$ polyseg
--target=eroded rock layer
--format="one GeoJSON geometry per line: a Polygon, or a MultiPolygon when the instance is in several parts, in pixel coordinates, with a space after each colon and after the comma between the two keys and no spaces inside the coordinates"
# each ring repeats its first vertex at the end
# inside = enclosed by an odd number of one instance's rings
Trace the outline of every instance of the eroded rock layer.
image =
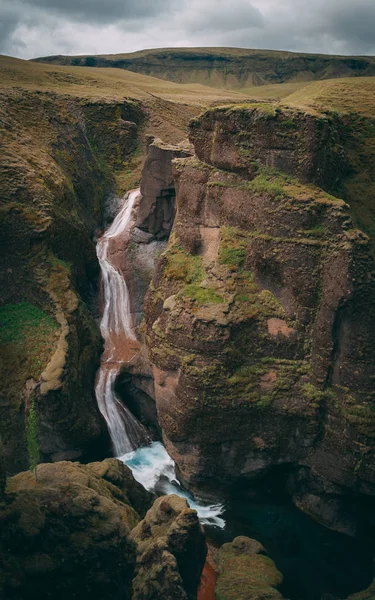
{"type": "Polygon", "coordinates": [[[109,446],[107,433],[98,411],[93,391],[95,374],[101,349],[100,333],[88,306],[99,270],[93,241],[96,228],[102,226],[103,208],[108,195],[113,192],[115,172],[137,146],[138,124],[143,120],[143,112],[137,104],[130,101],[121,103],[84,100],[54,94],[12,90],[0,98],[1,131],[1,199],[0,222],[1,240],[0,291],[0,427],[8,472],[13,473],[28,466],[24,430],[31,403],[35,402],[39,420],[39,439],[42,459],[85,458],[103,455],[109,446]]]}
{"type": "Polygon", "coordinates": [[[190,135],[198,156],[173,161],[177,193],[177,213],[167,251],[162,255],[145,304],[147,343],[153,367],[157,408],[166,446],[178,465],[182,477],[190,486],[226,489],[277,480],[279,487],[291,494],[298,505],[332,528],[353,533],[373,520],[367,502],[375,493],[373,400],[375,304],[374,266],[369,240],[352,222],[350,208],[345,202],[326,192],[336,188],[348,167],[340,130],[329,117],[315,117],[288,110],[283,112],[253,105],[211,110],[192,122],[190,135]]]}
{"type": "Polygon", "coordinates": [[[20,473],[9,480],[6,492],[0,501],[0,597],[5,600],[47,599],[52,598],[62,599],[67,597],[84,599],[109,597],[120,600],[135,599],[147,600],[184,598],[195,600],[198,585],[206,554],[206,543],[195,511],[189,509],[186,501],[176,496],[165,496],[157,500],[150,509],[152,497],[133,477],[129,468],[115,458],[85,465],[68,462],[39,465],[36,478],[31,472],[20,473]]]}

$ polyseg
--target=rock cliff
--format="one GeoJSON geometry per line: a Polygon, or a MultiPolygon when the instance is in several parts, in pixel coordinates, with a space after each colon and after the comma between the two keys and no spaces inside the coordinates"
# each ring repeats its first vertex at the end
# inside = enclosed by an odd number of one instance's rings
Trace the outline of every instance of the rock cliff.
{"type": "Polygon", "coordinates": [[[206,552],[205,540],[195,511],[190,510],[185,500],[172,496],[161,497],[144,516],[151,503],[151,496],[134,479],[129,469],[118,460],[108,459],[101,463],[92,463],[86,466],[68,462],[39,465],[37,472],[37,481],[32,473],[21,473],[8,480],[7,492],[0,502],[0,597],[5,599],[24,600],[28,598],[105,598],[126,599],[187,598],[194,600],[206,552]]]}
{"type": "Polygon", "coordinates": [[[166,253],[162,254],[145,303],[146,342],[151,356],[157,409],[166,445],[179,468],[182,479],[194,488],[221,488],[230,493],[239,486],[263,489],[273,485],[289,493],[297,505],[331,528],[353,533],[362,530],[374,521],[368,504],[375,491],[374,450],[373,438],[374,316],[375,297],[374,266],[369,238],[354,226],[349,205],[332,194],[350,171],[342,130],[333,118],[251,105],[212,109],[192,121],[190,134],[197,156],[174,161],[177,213],[166,253]]]}
{"type": "Polygon", "coordinates": [[[110,444],[94,398],[93,385],[101,344],[98,328],[88,307],[99,270],[93,240],[96,229],[102,226],[105,201],[114,190],[116,171],[136,147],[138,138],[138,125],[142,122],[143,112],[137,104],[130,101],[121,103],[84,100],[55,94],[12,90],[2,96],[0,105],[2,126],[1,195],[0,226],[1,230],[0,301],[0,357],[2,365],[0,387],[0,427],[8,471],[14,472],[27,466],[24,432],[24,423],[31,403],[35,402],[39,418],[39,437],[42,459],[84,458],[101,455],[110,444]]]}

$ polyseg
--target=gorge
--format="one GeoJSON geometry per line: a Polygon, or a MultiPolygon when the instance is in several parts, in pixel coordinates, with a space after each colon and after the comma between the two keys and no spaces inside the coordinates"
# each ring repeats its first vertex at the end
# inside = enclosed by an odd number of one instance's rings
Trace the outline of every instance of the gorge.
{"type": "MultiPolygon", "coordinates": [[[[258,102],[234,92],[221,92],[212,105],[212,87],[193,102],[194,92],[174,84],[153,96],[139,88],[124,99],[122,73],[111,87],[100,70],[29,63],[42,82],[40,89],[6,89],[2,104],[2,157],[0,354],[1,358],[0,421],[4,460],[0,474],[0,598],[14,599],[55,597],[190,600],[281,600],[369,600],[373,597],[374,555],[374,326],[375,294],[373,224],[375,114],[351,106],[337,111],[329,102],[333,83],[328,82],[326,104],[317,105],[313,83],[308,99],[299,93],[283,103],[258,102]],[[37,480],[29,471],[25,435],[32,406],[38,415],[37,437],[40,453],[37,480]],[[43,88],[64,81],[62,91],[43,88]]],[[[334,88],[341,95],[348,81],[338,81],[334,88]]],[[[4,79],[13,68],[7,61],[4,79]]],[[[364,77],[363,90],[373,84],[364,77]]]]}

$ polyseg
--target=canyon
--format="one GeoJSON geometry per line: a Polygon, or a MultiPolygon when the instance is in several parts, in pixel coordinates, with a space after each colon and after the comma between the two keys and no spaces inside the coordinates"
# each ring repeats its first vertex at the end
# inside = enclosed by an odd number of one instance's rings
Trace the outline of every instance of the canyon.
{"type": "MultiPolygon", "coordinates": [[[[9,88],[3,92],[2,121],[1,289],[0,330],[2,370],[1,387],[0,550],[7,559],[0,571],[0,590],[5,598],[26,598],[26,588],[41,597],[50,597],[52,586],[61,586],[60,596],[132,598],[173,598],[236,600],[243,598],[341,599],[367,587],[355,600],[372,597],[375,475],[373,406],[375,301],[372,194],[374,182],[373,143],[375,115],[298,107],[298,96],[277,104],[223,96],[217,106],[177,103],[165,98],[96,98],[52,91],[9,88]],[[309,591],[310,582],[298,586],[281,568],[264,540],[252,540],[254,528],[247,520],[256,506],[278,505],[307,516],[301,528],[314,520],[322,541],[326,532],[352,556],[338,584],[324,583],[309,591]],[[41,463],[35,478],[28,468],[25,426],[32,407],[37,408],[41,463]]],[[[56,73],[69,79],[70,71],[58,66],[56,73]]],[[[45,77],[44,65],[32,64],[45,77]]]]}

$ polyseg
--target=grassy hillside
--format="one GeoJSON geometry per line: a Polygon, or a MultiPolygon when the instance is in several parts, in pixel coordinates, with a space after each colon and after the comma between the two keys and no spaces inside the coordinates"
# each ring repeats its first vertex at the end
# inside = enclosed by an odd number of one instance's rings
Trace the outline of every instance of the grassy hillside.
{"type": "Polygon", "coordinates": [[[375,117],[375,78],[368,77],[359,79],[347,78],[336,80],[331,80],[316,82],[310,84],[284,98],[283,103],[307,111],[313,111],[320,112],[324,110],[336,111],[340,113],[355,113],[369,117],[375,117]]]}
{"type": "Polygon", "coordinates": [[[256,50],[229,48],[171,48],[165,49],[146,50],[128,54],[88,56],[54,56],[34,59],[39,62],[67,65],[120,68],[179,83],[197,83],[211,87],[244,90],[248,92],[250,87],[270,84],[295,83],[332,78],[366,76],[375,76],[375,57],[354,57],[299,53],[265,50],[256,50]]]}
{"type": "Polygon", "coordinates": [[[177,103],[204,106],[213,102],[236,100],[243,98],[239,92],[212,89],[199,84],[178,84],[115,68],[110,69],[77,67],[42,64],[4,56],[0,56],[0,88],[21,87],[28,90],[39,90],[67,94],[77,97],[105,100],[118,100],[129,98],[144,101],[156,97],[177,103]]]}

